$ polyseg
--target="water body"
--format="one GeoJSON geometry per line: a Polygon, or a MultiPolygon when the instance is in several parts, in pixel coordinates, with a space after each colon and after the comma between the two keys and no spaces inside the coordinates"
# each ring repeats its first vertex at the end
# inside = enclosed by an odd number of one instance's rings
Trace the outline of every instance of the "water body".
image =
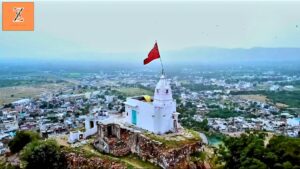
{"type": "Polygon", "coordinates": [[[217,147],[221,144],[223,144],[222,140],[220,138],[213,136],[209,136],[207,137],[208,141],[208,144],[212,146],[217,147]]]}
{"type": "Polygon", "coordinates": [[[203,143],[213,146],[217,147],[221,144],[223,144],[222,140],[218,137],[214,136],[207,136],[207,135],[203,133],[199,133],[200,136],[203,142],[203,143]]]}

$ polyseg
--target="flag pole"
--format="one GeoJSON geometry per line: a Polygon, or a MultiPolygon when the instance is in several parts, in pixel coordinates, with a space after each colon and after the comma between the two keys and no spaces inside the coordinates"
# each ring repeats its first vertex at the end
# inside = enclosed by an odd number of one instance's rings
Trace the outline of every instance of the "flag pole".
{"type": "Polygon", "coordinates": [[[160,61],[162,69],[162,75],[164,75],[164,68],[161,57],[160,55],[160,61]]]}
{"type": "MultiPolygon", "coordinates": [[[[162,56],[159,56],[162,69],[162,75],[164,75],[164,68],[163,63],[161,57],[162,56]]],[[[155,40],[156,45],[157,44],[157,40],[155,40]]]]}

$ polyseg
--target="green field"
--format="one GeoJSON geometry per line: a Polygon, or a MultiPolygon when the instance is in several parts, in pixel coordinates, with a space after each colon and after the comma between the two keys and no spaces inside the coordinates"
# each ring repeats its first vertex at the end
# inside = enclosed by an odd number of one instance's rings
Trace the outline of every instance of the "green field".
{"type": "Polygon", "coordinates": [[[153,91],[148,90],[140,88],[134,87],[124,87],[120,88],[114,89],[118,92],[123,95],[127,97],[135,96],[144,95],[148,95],[152,96],[153,95],[153,91]]]}
{"type": "Polygon", "coordinates": [[[294,108],[300,108],[300,91],[298,90],[294,90],[296,91],[280,91],[276,92],[270,91],[245,91],[231,92],[231,94],[236,95],[241,95],[258,94],[267,96],[268,99],[275,104],[278,103],[282,103],[294,108]]]}

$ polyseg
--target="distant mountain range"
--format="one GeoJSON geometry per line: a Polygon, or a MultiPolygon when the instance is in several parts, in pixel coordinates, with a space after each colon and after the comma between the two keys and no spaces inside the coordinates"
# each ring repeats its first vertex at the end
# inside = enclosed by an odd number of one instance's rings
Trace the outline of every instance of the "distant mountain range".
{"type": "Polygon", "coordinates": [[[256,62],[281,62],[285,61],[294,62],[298,62],[300,67],[300,48],[261,48],[257,47],[257,48],[244,49],[236,48],[231,49],[219,48],[190,48],[182,50],[166,52],[166,54],[162,53],[162,57],[166,60],[173,60],[187,62],[193,62],[197,61],[202,62],[256,62]]]}
{"type": "MultiPolygon", "coordinates": [[[[300,48],[261,48],[259,47],[246,49],[238,48],[229,49],[225,48],[215,48],[211,47],[205,48],[195,47],[197,48],[189,48],[180,50],[164,51],[162,48],[160,52],[162,59],[166,64],[171,63],[237,63],[242,62],[246,63],[255,62],[276,63],[285,62],[300,63],[300,48]]],[[[142,64],[144,58],[146,58],[149,51],[147,50],[142,52],[122,53],[112,53],[90,52],[80,52],[68,53],[60,54],[59,50],[55,56],[49,55],[45,56],[33,55],[28,55],[27,56],[25,52],[21,57],[17,56],[7,56],[5,52],[2,54],[0,50],[0,62],[6,61],[15,62],[28,62],[51,61],[57,63],[68,61],[77,62],[87,61],[88,62],[92,61],[93,63],[97,62],[102,63],[110,62],[111,63],[129,63],[134,65],[138,65],[142,64]]]]}

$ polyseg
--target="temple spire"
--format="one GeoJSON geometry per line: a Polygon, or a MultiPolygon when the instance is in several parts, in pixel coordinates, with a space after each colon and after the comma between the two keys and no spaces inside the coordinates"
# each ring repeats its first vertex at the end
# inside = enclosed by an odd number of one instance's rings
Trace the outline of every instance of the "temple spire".
{"type": "Polygon", "coordinates": [[[164,74],[162,74],[159,81],[156,86],[154,94],[154,100],[157,101],[168,101],[173,100],[172,97],[172,93],[170,85],[168,80],[166,79],[164,74]]]}

